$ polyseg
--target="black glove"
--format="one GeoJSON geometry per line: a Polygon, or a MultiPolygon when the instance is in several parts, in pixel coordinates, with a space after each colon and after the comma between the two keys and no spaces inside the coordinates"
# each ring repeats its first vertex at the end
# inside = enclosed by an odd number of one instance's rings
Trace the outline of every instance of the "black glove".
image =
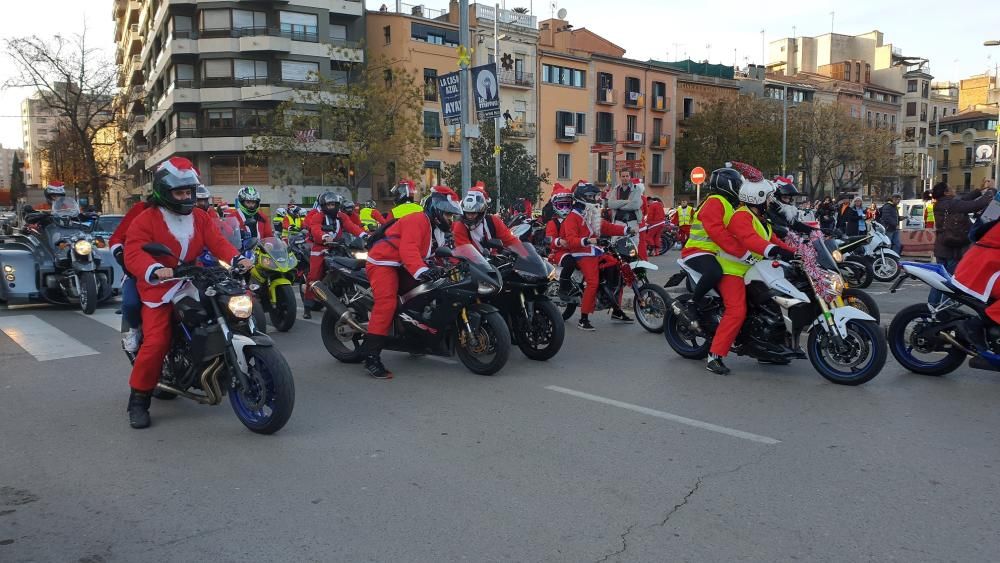
{"type": "Polygon", "coordinates": [[[779,258],[784,261],[789,261],[795,258],[795,253],[779,246],[776,246],[771,249],[770,256],[772,258],[779,258]]]}
{"type": "Polygon", "coordinates": [[[444,268],[438,267],[431,267],[426,270],[420,273],[417,277],[418,281],[425,282],[431,281],[440,278],[444,276],[446,271],[444,268]]]}
{"type": "Polygon", "coordinates": [[[113,252],[113,256],[120,266],[125,267],[124,258],[124,251],[123,246],[117,246],[113,252]]]}

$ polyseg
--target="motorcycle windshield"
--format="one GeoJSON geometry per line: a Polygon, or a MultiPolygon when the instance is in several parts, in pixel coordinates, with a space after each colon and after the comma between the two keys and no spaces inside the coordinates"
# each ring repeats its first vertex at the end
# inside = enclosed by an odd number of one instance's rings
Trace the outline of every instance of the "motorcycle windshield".
{"type": "Polygon", "coordinates": [[[465,244],[456,246],[452,252],[453,256],[467,261],[488,271],[492,271],[493,269],[486,259],[478,251],[472,244],[465,244]]]}
{"type": "Polygon", "coordinates": [[[73,197],[60,197],[52,203],[52,214],[55,216],[60,217],[75,218],[81,214],[79,203],[73,197]]]}
{"type": "Polygon", "coordinates": [[[237,219],[233,217],[226,217],[218,220],[217,224],[222,235],[235,249],[240,250],[242,247],[242,235],[239,223],[237,219]]]}
{"type": "Polygon", "coordinates": [[[812,242],[813,247],[816,251],[818,265],[823,268],[834,272],[838,271],[837,265],[828,246],[828,243],[821,238],[814,238],[812,242]]]}
{"type": "Polygon", "coordinates": [[[527,245],[520,241],[506,247],[517,256],[514,265],[514,270],[538,277],[546,277],[549,272],[549,264],[539,256],[533,245],[527,245]]]}
{"type": "Polygon", "coordinates": [[[286,267],[289,262],[289,254],[287,245],[280,239],[273,237],[268,237],[259,241],[259,248],[265,253],[270,256],[279,267],[286,267]]]}

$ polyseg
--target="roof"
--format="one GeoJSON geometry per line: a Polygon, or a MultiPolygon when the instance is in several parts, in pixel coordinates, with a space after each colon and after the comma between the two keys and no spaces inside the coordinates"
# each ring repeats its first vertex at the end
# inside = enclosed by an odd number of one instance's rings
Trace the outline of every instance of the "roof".
{"type": "Polygon", "coordinates": [[[732,66],[720,64],[713,64],[705,62],[696,62],[690,59],[672,62],[664,61],[651,60],[649,62],[651,65],[674,69],[679,71],[697,75],[734,80],[734,71],[732,66]]]}
{"type": "Polygon", "coordinates": [[[997,119],[997,113],[989,113],[976,110],[968,111],[940,119],[940,123],[943,124],[957,123],[967,121],[974,121],[986,119],[997,119]]]}

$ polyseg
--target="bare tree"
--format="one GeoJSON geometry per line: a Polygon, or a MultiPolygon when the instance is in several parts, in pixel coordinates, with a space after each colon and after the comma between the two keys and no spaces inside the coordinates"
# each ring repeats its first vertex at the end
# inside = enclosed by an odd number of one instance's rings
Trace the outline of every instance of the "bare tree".
{"type": "Polygon", "coordinates": [[[112,106],[116,87],[115,66],[102,51],[87,44],[87,31],[85,25],[82,33],[70,37],[56,35],[49,41],[36,36],[14,38],[5,40],[7,54],[14,64],[13,76],[4,83],[5,88],[30,88],[35,90],[43,103],[56,113],[62,126],[73,140],[72,148],[79,152],[79,160],[84,166],[85,174],[81,181],[85,185],[94,205],[100,208],[103,201],[102,179],[108,174],[100,164],[100,149],[95,147],[95,140],[102,136],[102,131],[113,124],[112,106]]]}

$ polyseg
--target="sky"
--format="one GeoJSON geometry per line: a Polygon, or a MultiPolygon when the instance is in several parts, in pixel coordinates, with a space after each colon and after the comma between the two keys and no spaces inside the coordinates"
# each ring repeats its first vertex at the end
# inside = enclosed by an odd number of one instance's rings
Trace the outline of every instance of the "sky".
{"type": "MultiPolygon", "coordinates": [[[[877,29],[906,55],[928,58],[935,80],[954,80],[984,72],[1000,63],[1000,47],[987,48],[981,44],[988,39],[1000,39],[1000,8],[976,8],[970,1],[954,7],[946,2],[922,0],[823,0],[807,2],[782,2],[753,0],[556,0],[554,8],[550,0],[501,0],[505,8],[530,7],[540,21],[565,8],[568,21],[576,28],[587,28],[626,49],[627,58],[677,60],[687,57],[727,64],[761,63],[761,29],[767,42],[792,35],[811,36],[828,33],[831,28],[837,33],[856,35],[877,29]]],[[[85,23],[89,38],[106,46],[108,60],[113,60],[113,39],[112,0],[46,0],[40,3],[4,0],[0,29],[0,41],[31,34],[45,35],[81,33],[85,23]]],[[[20,101],[31,93],[13,88],[0,90],[0,144],[8,148],[21,146],[20,101]]],[[[15,73],[9,57],[0,52],[0,85],[15,73]]],[[[447,9],[448,0],[421,0],[428,8],[447,9]]],[[[395,0],[365,0],[369,9],[377,10],[383,2],[393,8],[395,0]]],[[[405,4],[415,4],[419,0],[408,0],[405,4]]]]}

